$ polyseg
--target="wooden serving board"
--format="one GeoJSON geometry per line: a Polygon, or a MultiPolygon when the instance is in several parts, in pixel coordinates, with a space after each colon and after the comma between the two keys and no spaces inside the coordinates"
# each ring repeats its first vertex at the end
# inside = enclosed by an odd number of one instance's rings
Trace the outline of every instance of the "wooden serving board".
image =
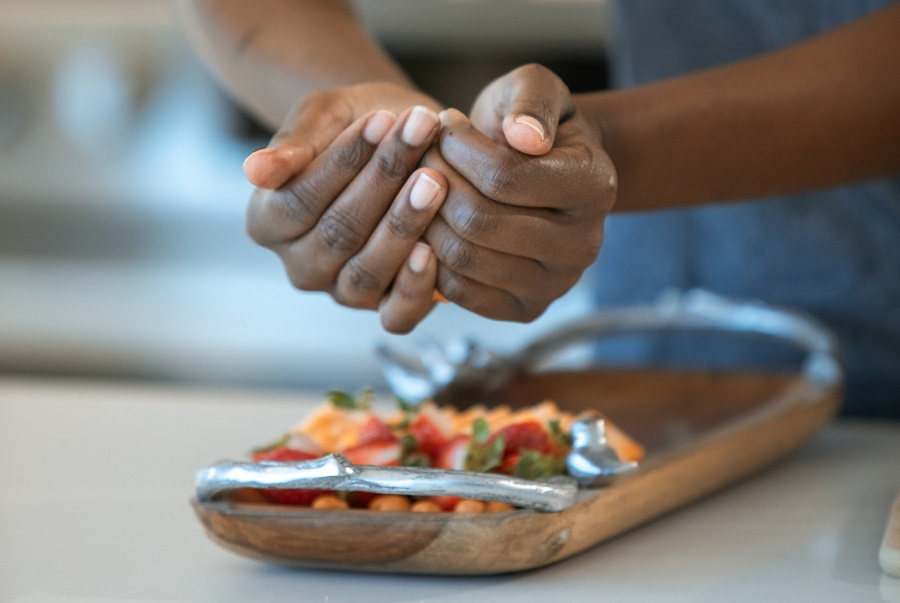
{"type": "Polygon", "coordinates": [[[447,513],[381,513],[364,510],[326,511],[228,501],[192,503],[209,536],[222,547],[266,562],[306,567],[405,573],[450,574],[493,574],[525,570],[560,561],[734,482],[779,460],[811,437],[835,415],[842,393],[836,388],[815,388],[797,374],[743,373],[721,374],[649,371],[596,370],[583,372],[551,373],[522,377],[490,397],[498,404],[527,405],[552,398],[565,410],[598,409],[647,447],[648,454],[637,471],[603,488],[582,491],[575,506],[557,514],[524,510],[474,515],[447,513]]]}

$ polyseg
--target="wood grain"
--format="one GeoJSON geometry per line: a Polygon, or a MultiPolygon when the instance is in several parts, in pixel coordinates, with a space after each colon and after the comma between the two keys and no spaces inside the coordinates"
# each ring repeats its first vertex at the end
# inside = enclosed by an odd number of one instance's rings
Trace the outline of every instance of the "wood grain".
{"type": "Polygon", "coordinates": [[[525,570],[562,560],[728,485],[779,460],[814,435],[834,414],[840,401],[838,389],[812,389],[799,376],[782,374],[680,373],[641,370],[550,373],[521,378],[493,395],[497,403],[526,406],[551,397],[567,410],[599,409],[648,447],[648,455],[638,471],[606,487],[582,492],[578,504],[558,514],[522,510],[477,515],[380,513],[362,510],[320,511],[226,501],[193,505],[212,540],[236,552],[269,562],[297,566],[391,572],[443,574],[491,574],[525,570]]]}

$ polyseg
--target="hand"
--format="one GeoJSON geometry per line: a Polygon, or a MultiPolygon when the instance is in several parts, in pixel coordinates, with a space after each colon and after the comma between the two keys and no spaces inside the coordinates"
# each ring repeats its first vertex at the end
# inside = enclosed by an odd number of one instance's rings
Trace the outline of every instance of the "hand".
{"type": "Polygon", "coordinates": [[[476,100],[471,121],[458,111],[446,110],[438,150],[429,150],[422,163],[446,175],[449,185],[448,197],[424,236],[439,260],[437,289],[452,302],[489,318],[530,322],[575,284],[585,269],[595,260],[601,246],[604,220],[616,197],[616,173],[601,145],[600,136],[573,104],[569,91],[557,76],[543,67],[531,65],[519,68],[490,84],[476,100]]]}
{"type": "Polygon", "coordinates": [[[438,265],[429,246],[419,241],[446,196],[447,181],[438,169],[417,167],[423,155],[435,139],[439,126],[438,115],[419,105],[404,111],[396,119],[390,111],[376,110],[355,121],[322,150],[317,151],[302,171],[276,190],[258,188],[252,196],[248,213],[248,232],[255,241],[278,252],[294,285],[303,290],[328,291],[338,303],[357,308],[379,309],[384,327],[391,332],[409,332],[430,310],[438,265]]]}
{"type": "Polygon", "coordinates": [[[278,189],[305,167],[334,141],[336,137],[358,119],[373,110],[382,109],[398,114],[405,109],[417,105],[422,105],[434,110],[440,110],[440,104],[426,95],[413,89],[387,82],[373,82],[316,92],[307,96],[296,104],[280,129],[272,139],[267,147],[251,154],[244,163],[244,169],[249,181],[257,187],[268,189],[278,189]]]}

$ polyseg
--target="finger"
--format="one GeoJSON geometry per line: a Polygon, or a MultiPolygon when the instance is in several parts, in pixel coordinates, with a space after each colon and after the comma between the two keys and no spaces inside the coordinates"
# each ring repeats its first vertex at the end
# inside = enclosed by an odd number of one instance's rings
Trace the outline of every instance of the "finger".
{"type": "Polygon", "coordinates": [[[401,115],[366,164],[340,193],[332,196],[335,200],[326,208],[309,234],[291,244],[290,254],[296,259],[290,264],[299,272],[295,275],[307,285],[300,287],[331,291],[336,284],[337,277],[344,263],[363,247],[405,184],[436,136],[439,124],[437,114],[421,105],[409,109],[401,115]]]}
{"type": "Polygon", "coordinates": [[[248,210],[247,231],[258,244],[271,247],[295,240],[310,230],[317,222],[325,210],[368,162],[385,133],[397,120],[388,111],[376,111],[359,119],[338,136],[332,145],[315,158],[300,174],[293,177],[287,185],[275,190],[257,189],[252,196],[248,210]]]}
{"type": "MultiPolygon", "coordinates": [[[[540,290],[542,295],[558,293],[556,284],[551,277],[551,271],[546,264],[530,258],[494,251],[474,244],[457,235],[439,215],[429,225],[424,238],[432,248],[441,265],[445,266],[455,274],[502,291],[517,297],[528,297],[534,289],[540,290]]],[[[451,301],[458,301],[441,288],[440,292],[451,301]]]]}
{"type": "MultiPolygon", "coordinates": [[[[439,136],[440,151],[447,162],[464,178],[473,184],[480,193],[493,200],[520,207],[542,207],[567,210],[574,198],[583,199],[586,194],[590,199],[602,191],[596,173],[603,162],[609,163],[599,146],[573,126],[566,145],[555,147],[545,155],[535,156],[524,154],[492,140],[481,132],[460,112],[450,109],[445,112],[444,123],[439,136]],[[576,198],[564,192],[576,188],[580,192],[576,198]]],[[[567,123],[563,128],[569,130],[567,123]]]]}
{"type": "Polygon", "coordinates": [[[500,121],[506,142],[514,149],[532,155],[543,155],[553,147],[558,125],[575,111],[570,92],[567,87],[557,75],[545,67],[535,64],[530,64],[518,68],[489,85],[473,106],[472,119],[476,127],[490,134],[500,121]]]}
{"type": "Polygon", "coordinates": [[[348,260],[340,271],[333,295],[338,302],[353,307],[377,307],[391,283],[425,231],[445,199],[447,188],[446,180],[440,173],[424,167],[413,174],[360,252],[348,260]]]}
{"type": "Polygon", "coordinates": [[[447,176],[449,183],[447,197],[440,210],[441,216],[457,235],[466,240],[487,249],[543,261],[566,257],[571,244],[571,238],[588,229],[593,222],[575,212],[563,212],[552,209],[514,206],[497,202],[487,198],[448,164],[437,149],[430,149],[421,162],[447,176]]]}
{"type": "Polygon", "coordinates": [[[379,307],[379,312],[383,327],[389,332],[403,334],[410,332],[431,310],[435,304],[432,297],[435,288],[437,269],[437,262],[431,249],[426,243],[417,242],[398,273],[392,288],[379,307]]]}
{"type": "Polygon", "coordinates": [[[281,187],[292,177],[300,172],[313,158],[312,147],[307,145],[287,145],[279,147],[259,149],[247,157],[243,165],[245,175],[250,183],[259,188],[273,190],[281,187]]]}
{"type": "Polygon", "coordinates": [[[439,261],[437,273],[437,288],[449,301],[483,317],[500,320],[528,322],[538,317],[546,307],[546,304],[532,303],[525,299],[517,297],[509,292],[479,282],[456,273],[439,261]]]}

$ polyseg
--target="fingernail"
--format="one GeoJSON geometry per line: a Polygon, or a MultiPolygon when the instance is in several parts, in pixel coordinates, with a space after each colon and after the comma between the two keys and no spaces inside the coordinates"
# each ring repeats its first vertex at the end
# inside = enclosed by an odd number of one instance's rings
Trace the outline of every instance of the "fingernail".
{"type": "Polygon", "coordinates": [[[417,242],[409,257],[409,266],[412,271],[416,273],[422,273],[426,268],[430,260],[432,253],[430,246],[425,243],[417,242]]]}
{"type": "Polygon", "coordinates": [[[448,120],[449,114],[448,116],[448,111],[445,109],[438,113],[439,123],[440,121],[441,127],[445,127],[448,120]]]}
{"type": "Polygon", "coordinates": [[[242,169],[246,175],[248,164],[256,160],[262,156],[268,154],[272,154],[272,149],[267,148],[263,148],[253,152],[245,159],[242,165],[242,169]]]}
{"type": "Polygon", "coordinates": [[[401,139],[407,144],[413,146],[420,146],[439,122],[437,115],[432,111],[423,106],[415,106],[408,117],[401,133],[401,139]]]}
{"type": "Polygon", "coordinates": [[[527,115],[519,115],[514,120],[514,124],[521,124],[531,128],[541,136],[541,140],[545,140],[546,136],[543,127],[538,120],[531,116],[527,115]]]}
{"type": "Polygon", "coordinates": [[[364,139],[371,144],[376,145],[383,139],[396,120],[396,116],[388,110],[379,110],[369,118],[363,132],[364,139]]]}
{"type": "Polygon", "coordinates": [[[410,205],[417,210],[424,210],[431,206],[442,190],[441,185],[436,181],[424,173],[420,173],[417,178],[410,192],[409,197],[410,205]]]}

